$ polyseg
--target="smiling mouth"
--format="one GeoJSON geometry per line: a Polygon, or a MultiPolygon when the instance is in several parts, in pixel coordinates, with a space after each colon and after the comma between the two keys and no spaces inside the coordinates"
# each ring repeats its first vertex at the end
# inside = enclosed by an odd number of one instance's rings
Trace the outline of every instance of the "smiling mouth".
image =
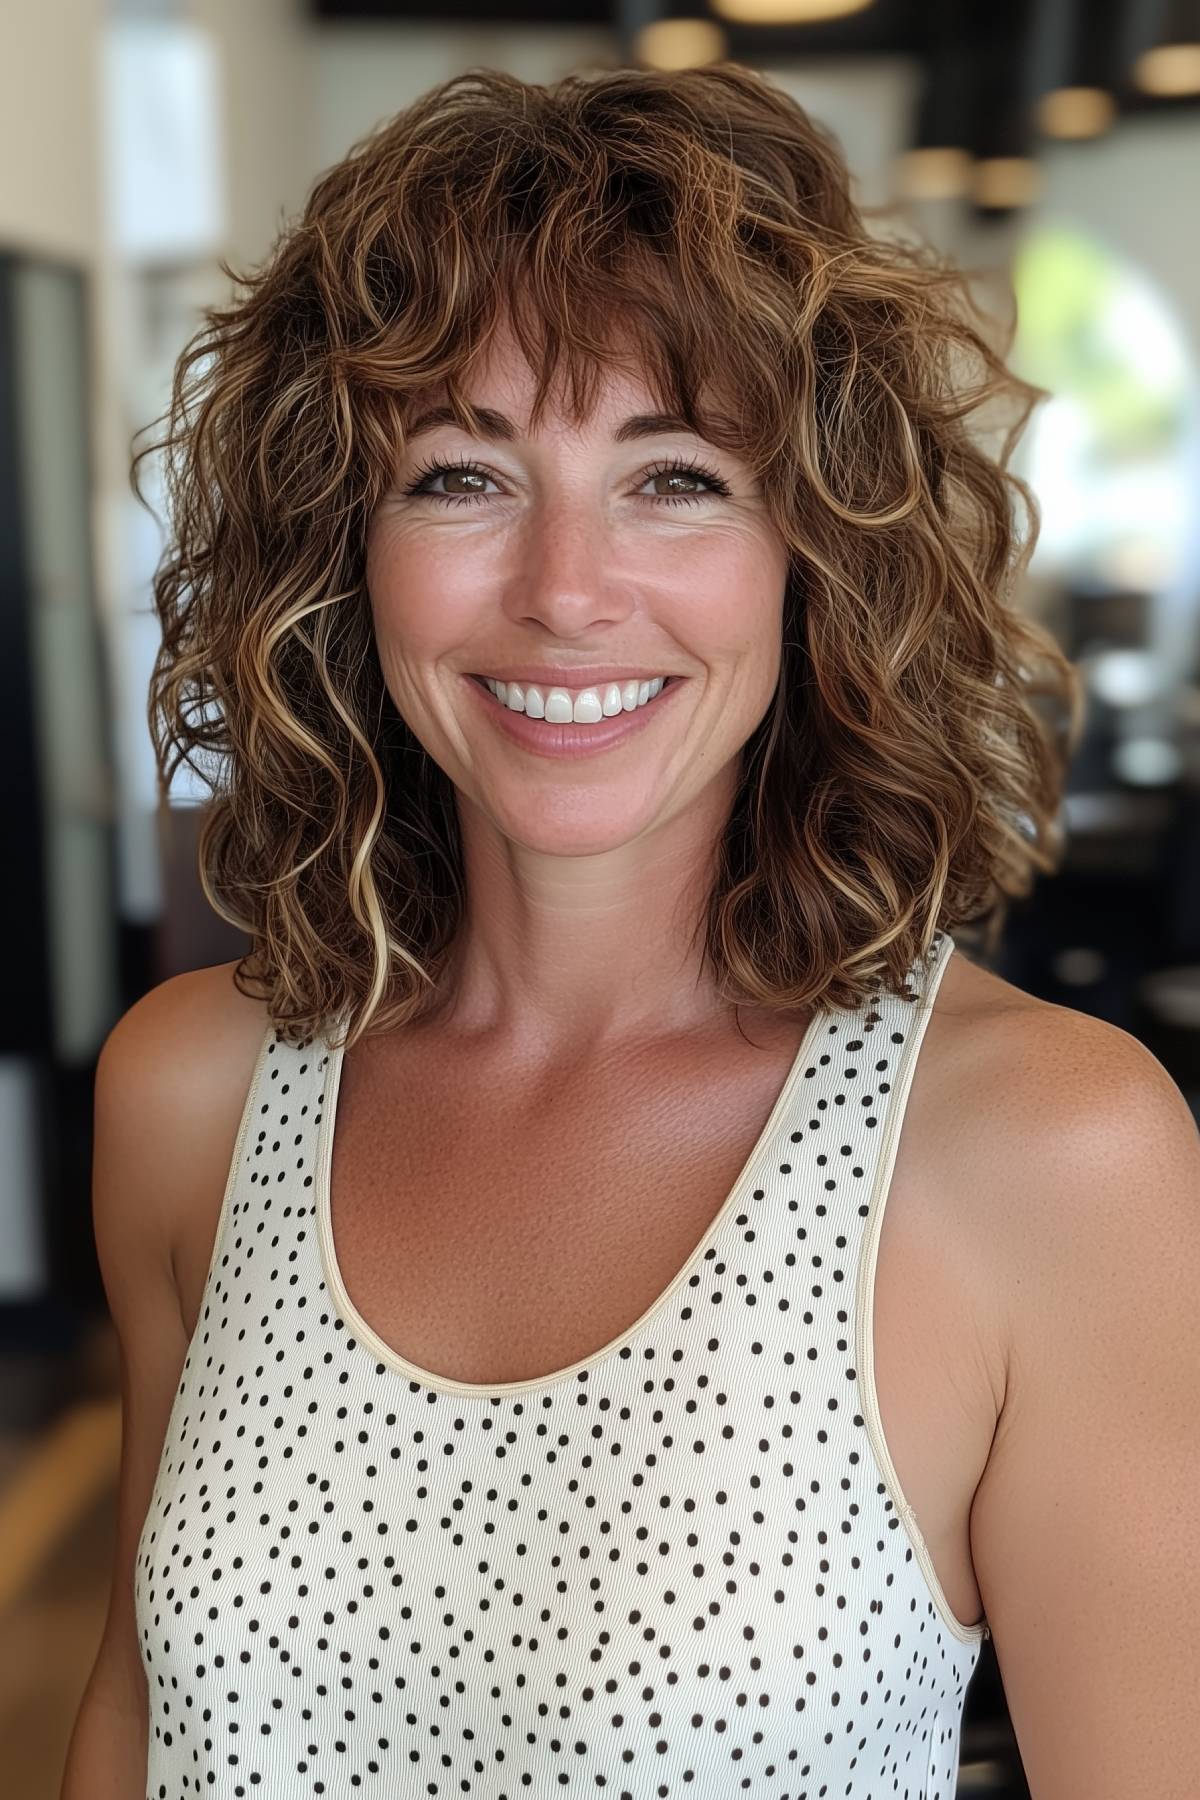
{"type": "MultiPolygon", "coordinates": [[[[657,692],[632,707],[622,706],[619,710],[593,721],[579,720],[545,721],[564,727],[591,729],[613,723],[623,717],[643,712],[681,678],[665,675],[657,692]]],[[[483,689],[495,705],[511,717],[527,717],[544,721],[544,713],[528,713],[524,707],[511,707],[494,692],[489,677],[477,673],[469,675],[469,679],[483,689]]],[[[538,688],[544,701],[556,684],[526,683],[517,686],[538,688]]],[[[621,689],[629,684],[621,682],[604,682],[595,684],[594,691],[599,694],[614,685],[621,689]]],[[[563,692],[570,694],[570,689],[563,688],[563,692]]]]}

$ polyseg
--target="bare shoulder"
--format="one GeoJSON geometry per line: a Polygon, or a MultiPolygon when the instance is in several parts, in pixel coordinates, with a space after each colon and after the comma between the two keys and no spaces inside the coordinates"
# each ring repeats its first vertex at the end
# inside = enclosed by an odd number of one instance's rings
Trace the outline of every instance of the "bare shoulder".
{"type": "Polygon", "coordinates": [[[1019,1241],[1029,1227],[1049,1223],[1035,1196],[1049,1178],[1064,1205],[1087,1205],[1087,1173],[1144,1149],[1147,1133],[1186,1156],[1198,1132],[1186,1100],[1170,1073],[1136,1036],[1107,1020],[1032,996],[956,951],[936,998],[929,1029],[934,1048],[931,1084],[943,1123],[941,1139],[959,1174],[973,1174],[972,1188],[1012,1221],[1019,1241]]]}
{"type": "Polygon", "coordinates": [[[996,1073],[1029,1066],[1038,1053],[1054,1056],[1067,1034],[1094,1028],[1098,1039],[1116,1029],[1085,1014],[1039,999],[976,961],[957,946],[939,985],[928,1030],[930,1062],[937,1064],[937,1080],[945,1085],[945,1097],[984,1103],[996,1096],[996,1073]]]}
{"type": "Polygon", "coordinates": [[[1198,1449],[1194,1399],[1200,1360],[1200,1135],[1187,1100],[1168,1071],[1135,1035],[1089,1014],[1035,1000],[965,960],[948,994],[935,1075],[960,1207],[979,1255],[974,1266],[1004,1353],[1003,1399],[992,1448],[970,1512],[971,1550],[1031,1794],[1069,1800],[1140,1793],[1181,1794],[1180,1770],[1200,1767],[1200,1724],[1190,1703],[1190,1648],[1200,1596],[1200,1567],[1191,1545],[1198,1449]],[[1171,1728],[1147,1735],[1143,1720],[1152,1715],[1171,1728]]]}
{"type": "Polygon", "coordinates": [[[1062,1326],[1068,1297],[1111,1311],[1104,1291],[1115,1268],[1124,1267],[1127,1294],[1139,1288],[1149,1308],[1157,1276],[1155,1247],[1175,1244],[1183,1255],[1200,1234],[1200,1132],[1187,1100],[1171,1074],[1138,1037],[1109,1021],[1025,995],[986,971],[973,968],[960,989],[962,1054],[947,1058],[940,1085],[958,1190],[992,1274],[991,1291],[1002,1306],[1010,1398],[1062,1326]]]}
{"type": "Polygon", "coordinates": [[[180,1245],[212,1238],[247,1092],[268,1025],[267,1004],[242,994],[233,983],[236,960],[172,976],[140,997],[112,1027],[101,1050],[96,1076],[97,1118],[114,1144],[129,1143],[128,1155],[140,1178],[112,1184],[113,1205],[128,1195],[130,1205],[144,1205],[136,1196],[152,1189],[156,1201],[155,1229],[162,1231],[174,1265],[180,1245]]]}
{"type": "Polygon", "coordinates": [[[172,1125],[186,1130],[192,1121],[213,1126],[232,1105],[239,1111],[268,1022],[266,1004],[243,994],[233,983],[236,960],[172,976],[142,995],[112,1027],[101,1051],[100,1070],[105,1078],[135,1087],[142,1104],[174,1113],[172,1125]]]}
{"type": "Polygon", "coordinates": [[[1035,1339],[1057,1302],[1063,1275],[1077,1267],[1080,1238],[1115,1246],[1132,1225],[1157,1237],[1178,1227],[1178,1210],[1197,1206],[1196,1173],[1200,1139],[1186,1100],[1167,1070],[1135,1036],[1103,1019],[1032,996],[956,949],[935,998],[910,1105],[920,1154],[921,1198],[937,1236],[960,1255],[979,1300],[979,1324],[990,1347],[994,1390],[1008,1392],[1016,1370],[1036,1359],[1035,1339]],[[1160,1179],[1145,1179],[1153,1162],[1160,1179]]]}

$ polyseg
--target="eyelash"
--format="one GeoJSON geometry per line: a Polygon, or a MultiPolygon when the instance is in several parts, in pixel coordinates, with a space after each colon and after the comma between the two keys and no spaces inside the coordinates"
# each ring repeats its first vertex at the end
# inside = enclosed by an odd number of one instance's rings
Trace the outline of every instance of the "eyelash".
{"type": "MultiPolygon", "coordinates": [[[[435,499],[443,504],[474,504],[489,497],[485,495],[449,495],[432,493],[428,484],[440,474],[465,470],[483,475],[494,481],[500,479],[482,465],[464,457],[454,460],[436,460],[419,468],[412,484],[403,490],[407,496],[421,496],[435,499]]],[[[695,476],[707,483],[713,495],[728,497],[731,491],[729,485],[715,472],[693,460],[670,459],[657,463],[642,472],[642,483],[662,473],[682,473],[695,476]]],[[[692,505],[703,499],[702,495],[641,496],[658,505],[692,505]]]]}

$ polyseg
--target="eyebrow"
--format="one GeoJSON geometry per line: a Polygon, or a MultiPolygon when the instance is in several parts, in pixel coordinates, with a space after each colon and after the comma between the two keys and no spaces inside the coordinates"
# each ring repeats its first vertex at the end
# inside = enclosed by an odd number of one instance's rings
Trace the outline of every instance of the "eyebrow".
{"type": "MultiPolygon", "coordinates": [[[[644,413],[632,415],[614,429],[613,440],[622,443],[643,437],[668,434],[681,431],[690,433],[692,429],[684,419],[666,413],[644,413]]],[[[475,411],[481,435],[494,441],[509,442],[518,438],[517,427],[503,413],[487,407],[477,407],[475,411]]],[[[410,439],[441,424],[458,424],[457,420],[450,406],[440,405],[419,413],[410,424],[406,435],[410,439]]]]}

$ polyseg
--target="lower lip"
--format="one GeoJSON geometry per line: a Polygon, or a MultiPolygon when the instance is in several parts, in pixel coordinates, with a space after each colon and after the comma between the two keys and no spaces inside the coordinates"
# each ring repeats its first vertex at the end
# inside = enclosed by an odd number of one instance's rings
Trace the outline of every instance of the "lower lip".
{"type": "Polygon", "coordinates": [[[656,713],[670,706],[674,694],[683,684],[683,678],[672,678],[656,697],[645,705],[593,725],[549,724],[508,708],[481,682],[473,676],[465,676],[466,680],[497,727],[519,745],[537,754],[552,757],[582,757],[605,750],[635,735],[645,727],[656,713]]]}

